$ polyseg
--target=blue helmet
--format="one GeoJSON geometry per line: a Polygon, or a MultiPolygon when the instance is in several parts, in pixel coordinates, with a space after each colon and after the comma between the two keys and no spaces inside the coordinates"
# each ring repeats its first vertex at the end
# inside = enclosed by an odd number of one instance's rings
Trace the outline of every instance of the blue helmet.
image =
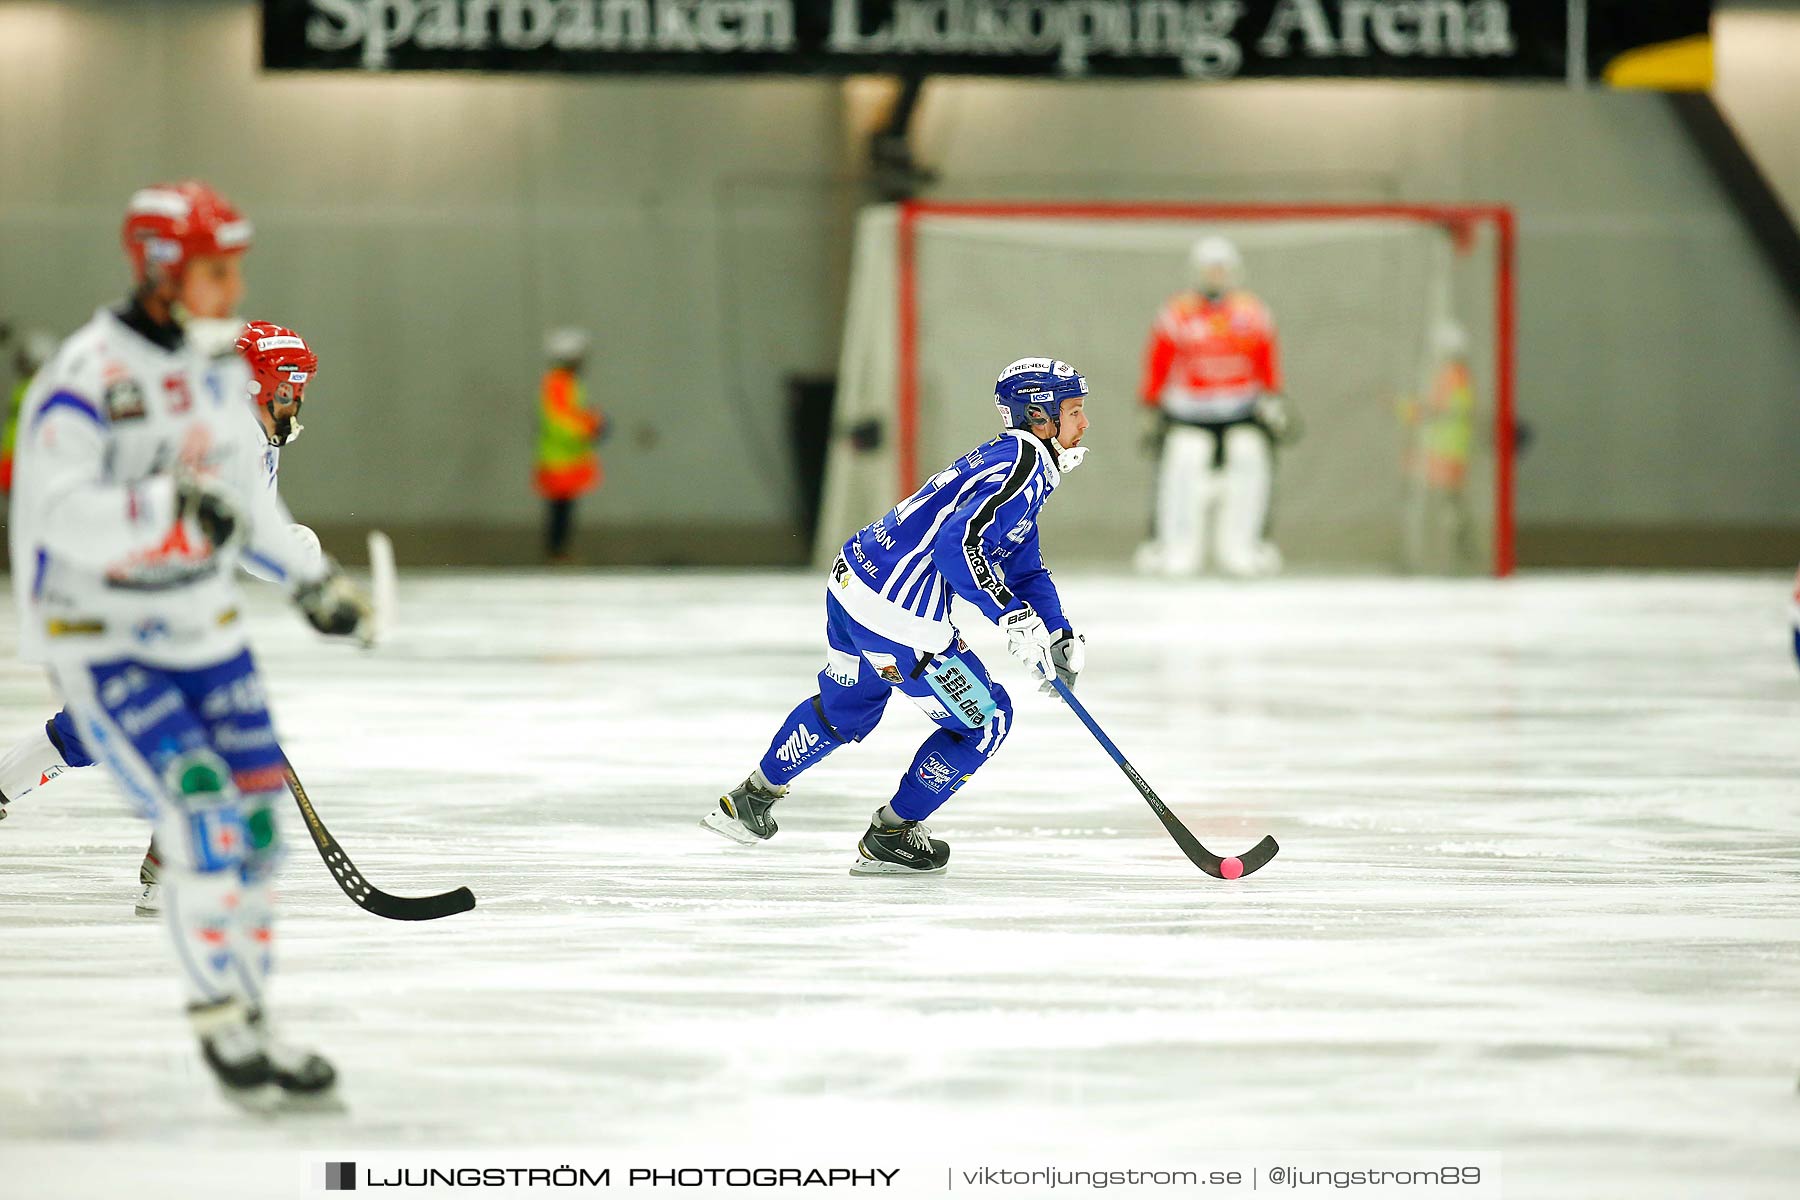
{"type": "Polygon", "coordinates": [[[1005,428],[1029,430],[1035,418],[1059,422],[1062,404],[1067,400],[1088,395],[1088,387],[1084,377],[1066,362],[1045,358],[1023,358],[1013,362],[1000,374],[995,387],[995,402],[1005,428]]]}

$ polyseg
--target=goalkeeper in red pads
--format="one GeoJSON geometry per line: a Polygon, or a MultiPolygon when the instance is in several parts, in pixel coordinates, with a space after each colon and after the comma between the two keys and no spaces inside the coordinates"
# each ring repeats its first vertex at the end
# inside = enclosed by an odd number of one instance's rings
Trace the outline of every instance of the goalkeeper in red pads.
{"type": "Polygon", "coordinates": [[[1040,554],[1038,521],[1043,504],[1084,455],[1086,381],[1069,364],[1049,359],[1021,359],[1006,367],[994,389],[1004,431],[935,475],[918,491],[846,541],[829,574],[825,601],[827,652],[817,694],[800,702],[780,724],[763,759],[744,782],[723,796],[704,824],[746,845],[771,838],[778,829],[772,810],[793,779],[841,746],[861,740],[876,728],[893,694],[902,693],[939,727],[919,748],[891,799],[877,810],[857,846],[853,874],[930,874],[945,870],[950,849],[921,823],[961,788],[1002,745],[1012,722],[1011,699],[951,624],[950,600],[959,596],[1007,633],[1008,650],[1046,691],[1052,673],[1072,687],[1085,657],[1040,554]]]}

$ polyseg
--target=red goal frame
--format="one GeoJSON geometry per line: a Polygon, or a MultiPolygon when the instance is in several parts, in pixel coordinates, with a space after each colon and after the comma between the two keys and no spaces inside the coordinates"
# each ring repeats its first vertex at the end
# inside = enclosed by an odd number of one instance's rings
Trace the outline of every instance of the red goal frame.
{"type": "Polygon", "coordinates": [[[1406,219],[1441,225],[1455,232],[1491,224],[1496,234],[1494,351],[1496,368],[1494,417],[1495,481],[1494,576],[1505,577],[1515,570],[1514,460],[1516,219],[1512,208],[1502,205],[1351,203],[1165,203],[1099,202],[1081,203],[912,201],[899,205],[897,238],[898,346],[897,471],[901,497],[918,487],[918,330],[916,237],[919,221],[970,218],[1115,220],[1182,220],[1205,221],[1369,219],[1406,219]]]}

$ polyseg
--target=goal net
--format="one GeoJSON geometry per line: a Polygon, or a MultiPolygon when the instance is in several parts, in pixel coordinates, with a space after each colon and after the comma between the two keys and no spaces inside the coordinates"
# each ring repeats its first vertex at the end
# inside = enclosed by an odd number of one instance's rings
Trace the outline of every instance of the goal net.
{"type": "Polygon", "coordinates": [[[1512,215],[1500,208],[1351,205],[1042,205],[915,202],[867,209],[859,217],[816,557],[826,562],[840,541],[999,427],[991,396],[995,375],[1015,357],[1043,355],[1072,362],[1090,381],[1088,459],[1059,496],[1043,533],[1049,560],[1128,567],[1149,530],[1156,459],[1140,446],[1139,386],[1145,346],[1155,313],[1168,297],[1189,287],[1188,248],[1203,235],[1226,235],[1242,253],[1245,288],[1266,302],[1277,325],[1282,375],[1300,436],[1279,448],[1269,534],[1292,569],[1506,574],[1511,568],[1512,215]]]}

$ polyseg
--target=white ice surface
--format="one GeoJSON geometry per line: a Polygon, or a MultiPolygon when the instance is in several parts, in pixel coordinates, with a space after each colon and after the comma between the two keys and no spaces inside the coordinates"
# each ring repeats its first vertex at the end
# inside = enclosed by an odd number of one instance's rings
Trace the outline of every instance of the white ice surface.
{"type": "MultiPolygon", "coordinates": [[[[374,654],[322,644],[257,588],[254,627],[284,741],[324,818],[372,880],[395,893],[472,886],[476,911],[422,926],[379,921],[344,900],[292,819],[280,940],[279,1013],[341,1064],[350,1115],[261,1126],[227,1111],[210,1091],[180,1019],[174,970],[160,925],[130,915],[143,834],[97,771],[78,773],[19,801],[0,827],[0,1152],[116,1163],[124,1185],[140,1142],[191,1149],[195,1171],[170,1195],[199,1196],[223,1148],[583,1146],[599,1151],[756,1145],[766,1160],[998,1152],[1085,1164],[1255,1149],[1500,1151],[1510,1197],[1800,1196],[1800,677],[1785,646],[1780,577],[1617,576],[1450,582],[1319,580],[1177,586],[1071,575],[1061,583],[1090,650],[1081,695],[1199,837],[1226,853],[1275,833],[1284,851],[1258,876],[1223,884],[1188,866],[1122,777],[1065,710],[1033,694],[989,638],[973,639],[1019,702],[1008,746],[932,823],[955,849],[949,874],[924,881],[849,877],[851,846],[928,726],[903,700],[868,744],[843,750],[799,781],[772,844],[739,848],[697,825],[719,791],[741,779],[823,661],[819,581],[804,574],[405,574],[401,634],[374,654]]],[[[25,731],[54,707],[35,668],[0,667],[0,730],[25,731]]],[[[43,1172],[0,1180],[6,1198],[61,1194],[43,1172]]],[[[120,1196],[164,1195],[139,1177],[120,1196]]]]}

